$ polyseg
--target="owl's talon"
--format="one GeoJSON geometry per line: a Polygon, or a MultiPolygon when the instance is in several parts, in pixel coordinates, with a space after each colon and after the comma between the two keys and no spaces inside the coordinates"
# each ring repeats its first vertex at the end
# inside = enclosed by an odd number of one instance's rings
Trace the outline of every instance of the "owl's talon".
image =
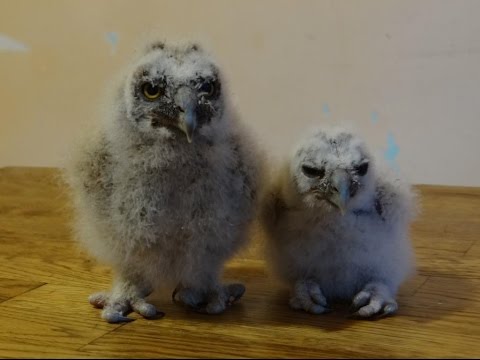
{"type": "Polygon", "coordinates": [[[363,290],[362,290],[353,298],[351,306],[351,311],[354,312],[358,311],[361,308],[369,303],[371,297],[371,293],[367,291],[363,290]]]}
{"type": "Polygon", "coordinates": [[[245,291],[244,285],[240,284],[230,284],[219,289],[212,290],[206,293],[192,288],[185,288],[178,286],[177,287],[172,295],[175,303],[182,304],[199,313],[206,314],[219,314],[224,312],[227,307],[232,305],[242,297],[245,291]]]}
{"type": "Polygon", "coordinates": [[[157,316],[158,312],[155,306],[146,302],[144,299],[139,299],[131,302],[131,306],[134,312],[135,312],[141,315],[146,318],[152,318],[156,316],[157,316]]]}
{"type": "Polygon", "coordinates": [[[351,316],[357,318],[362,318],[377,319],[395,314],[398,309],[398,305],[397,303],[390,294],[386,286],[378,283],[376,284],[369,284],[353,298],[351,309],[355,312],[351,316]]]}
{"type": "Polygon", "coordinates": [[[110,295],[106,292],[98,292],[91,295],[90,295],[88,299],[90,304],[97,308],[102,309],[103,309],[110,295]]]}
{"type": "Polygon", "coordinates": [[[390,303],[386,305],[385,306],[383,310],[383,314],[386,315],[394,314],[397,312],[398,308],[398,306],[396,302],[394,303],[390,303]]]}
{"type": "Polygon", "coordinates": [[[111,323],[120,323],[125,322],[123,323],[135,321],[132,319],[121,314],[120,312],[108,310],[104,310],[102,313],[102,318],[108,322],[111,323]]]}
{"type": "Polygon", "coordinates": [[[244,294],[246,290],[245,286],[243,284],[237,283],[233,283],[235,284],[229,284],[226,288],[227,293],[230,295],[229,300],[233,297],[232,303],[233,303],[239,300],[244,294]]]}
{"type": "Polygon", "coordinates": [[[173,302],[175,303],[179,301],[176,297],[176,296],[180,290],[181,291],[183,288],[180,284],[178,285],[177,285],[175,289],[173,291],[171,297],[173,302]]]}
{"type": "Polygon", "coordinates": [[[326,299],[322,293],[320,288],[318,284],[311,280],[300,280],[295,283],[293,291],[293,295],[290,299],[289,303],[290,307],[296,310],[303,310],[310,313],[315,314],[322,314],[327,313],[332,311],[329,307],[326,299]]]}
{"type": "Polygon", "coordinates": [[[165,314],[157,310],[155,306],[146,302],[144,298],[136,297],[132,299],[122,298],[123,297],[112,299],[111,295],[105,292],[100,292],[90,295],[89,300],[90,304],[97,308],[103,309],[101,317],[109,323],[113,323],[130,322],[134,320],[125,315],[131,312],[135,312],[147,319],[162,318],[165,314]]]}

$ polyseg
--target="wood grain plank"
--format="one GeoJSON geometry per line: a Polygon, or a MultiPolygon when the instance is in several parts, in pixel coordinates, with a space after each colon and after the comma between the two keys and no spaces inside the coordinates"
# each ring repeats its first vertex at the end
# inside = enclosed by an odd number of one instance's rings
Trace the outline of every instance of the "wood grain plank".
{"type": "Polygon", "coordinates": [[[47,284],[34,290],[19,295],[7,301],[0,304],[1,315],[0,320],[0,343],[5,346],[0,348],[0,356],[18,354],[14,356],[29,356],[37,353],[37,357],[59,356],[80,354],[77,349],[95,339],[112,331],[120,326],[109,324],[99,320],[99,313],[88,304],[87,300],[90,290],[86,288],[75,286],[65,286],[47,284]]]}
{"type": "Polygon", "coordinates": [[[110,287],[111,273],[107,267],[98,265],[72,241],[70,229],[71,213],[64,188],[58,180],[58,170],[42,168],[0,168],[0,302],[1,315],[0,322],[0,357],[70,358],[105,357],[191,357],[236,358],[247,357],[310,358],[441,357],[470,358],[479,356],[480,330],[480,239],[480,189],[419,185],[423,210],[412,228],[412,237],[418,266],[417,273],[402,286],[398,296],[400,308],[397,316],[379,321],[357,321],[347,318],[348,313],[346,305],[336,304],[331,314],[315,316],[292,310],[288,308],[288,290],[270,276],[263,260],[263,240],[261,231],[254,232],[252,244],[227,265],[224,278],[245,283],[248,289],[242,300],[223,315],[211,317],[194,313],[171,302],[169,288],[154,292],[150,300],[167,315],[163,319],[148,321],[134,314],[129,315],[136,321],[122,326],[107,324],[100,319],[100,311],[91,307],[86,300],[89,293],[110,287]]]}
{"type": "Polygon", "coordinates": [[[0,278],[0,303],[14,297],[44,285],[44,283],[38,282],[27,281],[16,279],[0,278]]]}
{"type": "Polygon", "coordinates": [[[162,309],[167,311],[167,317],[158,321],[150,322],[141,319],[96,340],[82,349],[87,352],[92,351],[107,356],[121,356],[125,354],[136,357],[247,357],[327,358],[336,357],[444,357],[445,353],[454,354],[458,357],[470,357],[476,354],[475,347],[478,337],[467,332],[474,326],[473,322],[458,322],[455,327],[450,327],[450,318],[435,318],[419,323],[419,318],[409,313],[408,301],[402,300],[399,316],[375,322],[350,320],[345,318],[345,312],[337,309],[334,313],[322,316],[316,316],[290,310],[286,303],[285,292],[275,288],[267,294],[262,293],[262,289],[269,281],[254,278],[249,286],[252,294],[244,299],[241,307],[232,308],[230,313],[212,319],[201,315],[184,312],[165,303],[162,309]]]}
{"type": "Polygon", "coordinates": [[[80,352],[82,351],[73,351],[51,347],[47,348],[41,342],[34,344],[24,342],[20,339],[17,341],[12,341],[12,339],[5,339],[7,340],[0,339],[0,353],[2,358],[41,359],[64,359],[71,358],[75,359],[96,358],[110,358],[99,354],[80,352]]]}
{"type": "MultiPolygon", "coordinates": [[[[480,240],[478,240],[466,251],[465,256],[467,257],[476,259],[480,259],[480,240]]],[[[479,235],[480,237],[480,234],[479,235]]]]}

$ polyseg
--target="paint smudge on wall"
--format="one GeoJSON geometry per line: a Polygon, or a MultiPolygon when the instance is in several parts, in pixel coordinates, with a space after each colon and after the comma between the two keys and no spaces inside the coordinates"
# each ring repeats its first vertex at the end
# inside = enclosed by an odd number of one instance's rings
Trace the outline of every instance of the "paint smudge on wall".
{"type": "Polygon", "coordinates": [[[379,120],[379,116],[378,112],[374,111],[371,114],[370,118],[372,123],[373,124],[377,124],[379,120]]]}
{"type": "Polygon", "coordinates": [[[387,135],[387,147],[385,151],[384,156],[386,160],[392,168],[396,169],[398,168],[397,159],[400,149],[396,142],[394,135],[390,132],[387,135]]]}
{"type": "Polygon", "coordinates": [[[27,52],[30,50],[29,47],[22,43],[6,35],[2,34],[0,34],[0,51],[7,52],[27,52]]]}
{"type": "Polygon", "coordinates": [[[117,32],[107,32],[105,35],[106,40],[111,46],[111,54],[113,55],[116,53],[117,47],[119,40],[119,36],[117,32]]]}
{"type": "Polygon", "coordinates": [[[324,105],[323,103],[322,112],[327,116],[331,115],[330,114],[330,110],[329,105],[325,103],[324,105]]]}

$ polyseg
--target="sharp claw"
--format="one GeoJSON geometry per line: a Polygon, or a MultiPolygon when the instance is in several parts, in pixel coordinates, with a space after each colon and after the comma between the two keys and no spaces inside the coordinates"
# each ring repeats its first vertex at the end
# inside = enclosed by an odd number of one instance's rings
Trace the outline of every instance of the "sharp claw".
{"type": "Polygon", "coordinates": [[[182,287],[180,284],[178,285],[177,286],[172,293],[172,301],[175,303],[179,302],[178,301],[177,299],[176,301],[176,297],[175,299],[177,293],[182,289],[182,287]]]}
{"type": "Polygon", "coordinates": [[[102,308],[101,318],[110,323],[115,323],[130,322],[135,320],[125,316],[132,311],[133,311],[148,319],[162,317],[166,314],[158,312],[154,305],[147,303],[144,298],[140,296],[136,296],[132,298],[129,298],[125,296],[117,296],[113,300],[109,292],[99,292],[91,295],[89,298],[90,303],[97,308],[102,308]]]}
{"type": "Polygon", "coordinates": [[[392,316],[395,314],[398,309],[398,306],[395,304],[387,304],[383,309],[383,311],[379,313],[373,315],[374,319],[379,319],[387,317],[392,316]]]}
{"type": "Polygon", "coordinates": [[[155,306],[146,302],[142,300],[131,304],[134,311],[146,318],[151,318],[157,315],[157,310],[155,306]]]}
{"type": "Polygon", "coordinates": [[[162,318],[165,317],[166,314],[164,312],[160,311],[157,310],[155,315],[148,317],[144,317],[148,320],[157,320],[162,318]]]}
{"type": "Polygon", "coordinates": [[[367,318],[364,319],[374,321],[379,320],[388,316],[390,315],[383,313],[379,313],[375,314],[367,318]]]}
{"type": "Polygon", "coordinates": [[[201,314],[208,314],[207,309],[206,311],[206,306],[200,306],[198,307],[188,307],[190,308],[194,311],[201,314]]]}
{"type": "Polygon", "coordinates": [[[334,311],[328,306],[328,302],[321,290],[319,285],[313,281],[302,281],[300,280],[295,283],[293,290],[293,295],[290,299],[289,304],[291,308],[298,310],[302,310],[309,313],[316,314],[323,314],[328,313],[334,311]]]}
{"type": "Polygon", "coordinates": [[[388,304],[384,307],[383,311],[385,315],[391,315],[395,314],[398,309],[398,306],[395,304],[388,304]]]}
{"type": "Polygon", "coordinates": [[[313,297],[312,295],[312,300],[318,305],[320,305],[324,307],[328,307],[328,301],[327,303],[326,299],[319,298],[317,297],[313,297]]]}
{"type": "Polygon", "coordinates": [[[391,314],[387,314],[379,312],[370,314],[363,314],[358,311],[346,317],[359,320],[365,320],[374,321],[387,316],[391,314]]]}
{"type": "Polygon", "coordinates": [[[230,295],[229,300],[233,297],[234,300],[232,301],[234,302],[240,299],[244,294],[246,290],[245,286],[242,284],[231,284],[227,286],[228,295],[229,294],[230,295]]]}
{"type": "Polygon", "coordinates": [[[369,320],[375,320],[394,314],[398,308],[396,301],[389,295],[389,291],[383,286],[379,285],[371,286],[367,286],[354,297],[349,311],[354,312],[348,317],[355,318],[359,318],[369,320]]]}
{"type": "MultiPolygon", "coordinates": [[[[202,314],[215,314],[223,312],[227,306],[231,306],[234,302],[239,300],[245,292],[245,287],[241,284],[231,284],[221,288],[221,289],[210,292],[195,294],[193,298],[191,293],[180,294],[177,300],[177,293],[185,289],[179,285],[172,293],[172,299],[174,303],[177,303],[182,305],[189,309],[202,314]],[[214,306],[214,302],[222,302],[214,306]],[[208,302],[202,301],[208,299],[208,302]]],[[[185,290],[189,290],[187,287],[185,290]]]]}
{"type": "Polygon", "coordinates": [[[320,305],[315,304],[312,306],[304,306],[303,308],[306,312],[317,315],[324,314],[330,311],[328,310],[331,310],[320,305]]]}
{"type": "Polygon", "coordinates": [[[383,312],[380,312],[374,313],[370,315],[361,314],[360,311],[357,311],[348,315],[347,314],[347,318],[358,319],[375,321],[373,320],[379,320],[379,319],[394,315],[395,311],[396,311],[396,306],[395,305],[389,306],[391,305],[387,305],[383,310],[383,312]],[[393,307],[395,308],[393,312],[390,308],[393,307]]]}
{"type": "Polygon", "coordinates": [[[101,309],[104,307],[108,297],[107,293],[103,292],[97,292],[99,293],[95,293],[89,296],[88,300],[90,304],[94,306],[95,308],[99,308],[101,309]]]}
{"type": "Polygon", "coordinates": [[[367,316],[359,310],[362,308],[358,309],[358,310],[347,315],[347,318],[356,319],[369,319],[374,314],[367,316]]]}
{"type": "Polygon", "coordinates": [[[135,320],[134,319],[127,317],[117,312],[107,312],[102,314],[102,318],[108,322],[111,323],[131,322],[135,320]]]}
{"type": "Polygon", "coordinates": [[[353,299],[352,304],[354,311],[358,311],[361,308],[365,306],[370,302],[372,296],[373,295],[365,291],[362,291],[356,295],[353,299]]]}
{"type": "Polygon", "coordinates": [[[351,313],[346,316],[347,318],[352,319],[358,320],[361,319],[366,319],[365,317],[360,315],[358,311],[351,313]]]}
{"type": "Polygon", "coordinates": [[[359,307],[354,305],[355,304],[351,304],[348,310],[349,313],[352,314],[358,311],[359,309],[359,307]]]}

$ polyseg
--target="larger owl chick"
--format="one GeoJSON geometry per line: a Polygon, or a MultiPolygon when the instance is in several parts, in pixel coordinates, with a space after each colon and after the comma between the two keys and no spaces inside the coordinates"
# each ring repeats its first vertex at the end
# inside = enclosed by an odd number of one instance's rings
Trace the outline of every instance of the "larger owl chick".
{"type": "Polygon", "coordinates": [[[285,162],[273,179],[263,203],[261,216],[267,235],[267,256],[274,272],[291,288],[290,307],[317,314],[328,311],[331,301],[351,302],[355,316],[368,317],[393,314],[398,308],[395,298],[399,286],[414,268],[409,235],[409,225],[416,211],[414,192],[390,170],[376,162],[364,143],[356,134],[339,128],[317,130],[299,144],[290,160],[285,162]]]}
{"type": "Polygon", "coordinates": [[[156,316],[158,310],[145,299],[157,287],[167,285],[175,287],[174,299],[200,311],[212,314],[220,313],[242,296],[245,289],[241,284],[222,285],[220,279],[224,263],[246,242],[250,225],[255,216],[260,175],[259,156],[255,143],[242,127],[230,105],[226,85],[214,60],[197,45],[185,43],[176,45],[159,42],[151,45],[126,68],[112,96],[105,120],[75,151],[67,167],[66,176],[72,192],[75,208],[77,237],[90,253],[113,267],[114,279],[112,290],[90,296],[91,304],[103,308],[102,317],[109,322],[128,321],[127,313],[132,310],[146,317],[156,316]]]}

